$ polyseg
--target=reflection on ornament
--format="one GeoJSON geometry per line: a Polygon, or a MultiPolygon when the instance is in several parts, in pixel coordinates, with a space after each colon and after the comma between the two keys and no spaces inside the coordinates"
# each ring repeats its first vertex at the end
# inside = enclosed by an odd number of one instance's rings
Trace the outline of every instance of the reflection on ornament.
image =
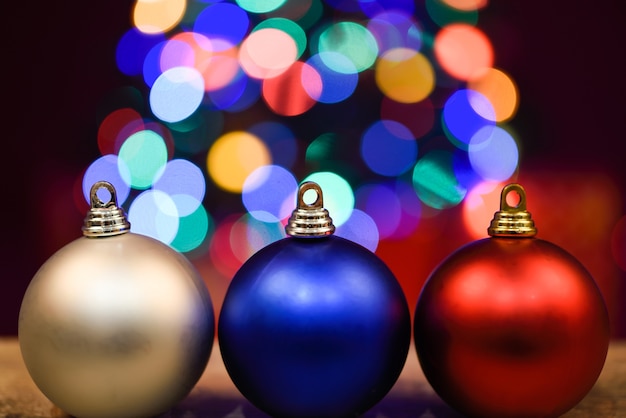
{"type": "Polygon", "coordinates": [[[335,228],[322,200],[322,191],[317,183],[305,182],[299,187],[297,208],[293,213],[286,228],[289,237],[270,244],[253,255],[236,273],[226,294],[218,324],[219,345],[227,371],[240,392],[260,409],[275,417],[340,417],[357,416],[370,408],[383,398],[396,381],[405,363],[410,341],[410,314],[403,291],[392,273],[382,261],[367,249],[348,240],[332,235],[335,228]],[[312,204],[305,203],[304,194],[311,190],[316,193],[316,199],[312,204]]]}
{"type": "Polygon", "coordinates": [[[22,302],[19,319],[19,341],[23,359],[32,378],[41,391],[57,406],[69,414],[79,417],[148,417],[164,412],[186,396],[200,377],[207,363],[214,339],[215,319],[210,297],[201,277],[185,257],[158,241],[148,237],[132,233],[123,209],[118,208],[115,189],[108,182],[97,182],[91,189],[91,208],[85,219],[84,235],[61,249],[43,264],[29,285],[22,302]],[[97,194],[104,189],[110,193],[109,202],[103,202],[97,194]]]}
{"type": "Polygon", "coordinates": [[[443,400],[465,415],[473,417],[557,417],[574,407],[594,385],[604,364],[610,337],[608,314],[601,294],[593,279],[577,259],[558,246],[534,237],[536,230],[526,206],[525,190],[519,185],[510,183],[502,190],[500,211],[496,213],[488,232],[491,237],[471,243],[455,251],[434,270],[422,289],[415,312],[414,335],[418,357],[426,378],[443,400]],[[519,203],[514,206],[506,202],[510,193],[519,194],[519,203]]]}

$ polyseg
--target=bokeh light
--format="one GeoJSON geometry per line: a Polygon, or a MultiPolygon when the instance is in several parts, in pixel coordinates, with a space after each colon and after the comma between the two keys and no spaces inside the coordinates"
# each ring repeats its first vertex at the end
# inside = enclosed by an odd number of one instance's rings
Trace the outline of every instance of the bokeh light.
{"type": "Polygon", "coordinates": [[[100,124],[98,130],[98,147],[102,155],[111,154],[117,154],[123,143],[129,136],[144,129],[144,122],[139,112],[131,108],[122,108],[112,112],[105,117],[100,124]]]}
{"type": "Polygon", "coordinates": [[[225,46],[240,44],[247,34],[250,24],[250,20],[246,11],[236,5],[228,3],[215,3],[209,5],[195,18],[192,31],[205,36],[209,39],[214,40],[212,51],[219,51],[223,50],[225,46]]]}
{"type": "Polygon", "coordinates": [[[274,223],[262,222],[249,214],[245,214],[233,223],[230,233],[230,244],[232,252],[241,263],[245,262],[249,257],[262,248],[286,236],[282,223],[274,223]]]}
{"type": "MultiPolygon", "coordinates": [[[[118,161],[118,156],[113,154],[108,154],[102,156],[91,163],[83,175],[82,186],[83,195],[87,203],[90,204],[90,192],[93,185],[97,182],[102,181],[106,181],[112,184],[116,191],[118,205],[123,205],[130,193],[130,185],[124,179],[120,172],[128,172],[123,162],[118,161]]],[[[99,198],[104,201],[104,197],[99,198]]]]}
{"type": "Polygon", "coordinates": [[[353,63],[346,57],[340,53],[332,52],[322,52],[311,57],[305,62],[315,71],[310,73],[311,79],[302,81],[303,88],[312,99],[325,103],[337,103],[349,98],[357,87],[359,77],[353,63]],[[325,62],[333,62],[346,71],[338,72],[328,66],[325,62]]]}
{"type": "Polygon", "coordinates": [[[272,163],[288,168],[293,166],[297,157],[298,145],[293,132],[287,125],[278,122],[268,121],[264,121],[251,126],[248,131],[263,141],[270,151],[272,163]]]}
{"type": "Polygon", "coordinates": [[[183,16],[186,9],[186,0],[137,0],[134,7],[133,14],[133,24],[142,32],[148,34],[156,34],[166,32],[176,26],[183,16]]]}
{"type": "Polygon", "coordinates": [[[177,211],[175,203],[168,194],[157,190],[146,190],[133,200],[128,211],[128,218],[133,232],[151,237],[167,244],[171,243],[175,238],[178,232],[179,224],[179,215],[177,211]]]}
{"type": "Polygon", "coordinates": [[[448,25],[461,23],[475,26],[478,22],[478,11],[475,9],[469,9],[465,10],[460,8],[454,7],[444,0],[425,0],[425,8],[430,19],[440,27],[445,27],[448,25]]]}
{"type": "Polygon", "coordinates": [[[305,31],[295,22],[289,19],[277,17],[275,18],[269,18],[260,22],[260,23],[255,26],[254,31],[266,28],[273,28],[284,32],[290,36],[295,43],[297,51],[296,55],[296,59],[300,58],[306,49],[308,40],[305,31]]]}
{"type": "Polygon", "coordinates": [[[399,11],[410,14],[414,12],[415,8],[415,4],[414,0],[358,0],[361,10],[367,15],[371,17],[386,11],[399,11]]]}
{"type": "Polygon", "coordinates": [[[442,121],[449,139],[459,148],[467,150],[467,146],[478,131],[482,131],[483,135],[488,134],[490,129],[495,126],[495,112],[491,104],[487,98],[481,94],[472,90],[466,89],[460,89],[453,93],[446,102],[443,110],[442,121]]]}
{"type": "Polygon", "coordinates": [[[379,240],[379,235],[376,223],[374,221],[367,213],[358,209],[354,209],[348,219],[336,229],[335,235],[339,236],[357,243],[373,252],[375,252],[378,246],[379,240]]]}
{"type": "Polygon", "coordinates": [[[483,8],[488,4],[488,0],[442,0],[443,2],[452,7],[456,8],[460,10],[468,11],[475,10],[483,8]]]}
{"type": "Polygon", "coordinates": [[[473,26],[465,24],[450,24],[441,29],[437,34],[434,41],[434,51],[438,62],[447,73],[456,78],[466,81],[474,77],[479,76],[484,69],[492,67],[494,58],[493,48],[489,39],[481,30],[473,26]]]}
{"type": "Polygon", "coordinates": [[[298,47],[295,40],[287,33],[282,30],[271,27],[254,30],[243,42],[239,51],[239,59],[241,66],[249,76],[259,79],[266,79],[275,77],[286,71],[297,59],[298,55],[298,47]]]}
{"type": "Polygon", "coordinates": [[[468,150],[469,160],[475,172],[481,176],[484,180],[493,181],[504,181],[511,177],[517,168],[519,154],[516,142],[510,134],[505,130],[498,126],[492,127],[488,126],[482,128],[475,133],[470,141],[468,150]]]}
{"type": "Polygon", "coordinates": [[[388,184],[372,183],[361,186],[356,192],[356,206],[369,215],[376,225],[380,239],[384,239],[394,235],[395,231],[400,227],[400,223],[402,219],[402,205],[398,197],[392,187],[388,184]]]}
{"type": "Polygon", "coordinates": [[[502,122],[509,120],[516,112],[519,100],[517,86],[511,77],[503,71],[493,68],[489,68],[479,72],[479,75],[468,80],[468,88],[481,94],[488,99],[492,106],[495,113],[495,121],[502,122]]]}
{"type": "Polygon", "coordinates": [[[271,156],[265,144],[257,137],[247,132],[241,131],[235,131],[225,134],[217,139],[208,152],[207,161],[207,167],[209,175],[218,186],[227,191],[241,193],[245,180],[253,171],[260,167],[271,163],[271,156]]]}
{"type": "Polygon", "coordinates": [[[355,22],[344,21],[333,24],[322,32],[319,38],[319,42],[317,48],[317,52],[334,52],[345,56],[351,63],[351,65],[347,65],[342,61],[331,59],[336,55],[320,55],[327,66],[337,72],[344,73],[349,73],[355,69],[357,72],[361,72],[371,67],[374,63],[378,54],[378,46],[375,38],[367,28],[355,22]]]}
{"type": "Polygon", "coordinates": [[[206,189],[206,185],[204,175],[198,166],[187,160],[183,159],[176,159],[168,162],[157,175],[157,179],[153,184],[152,188],[163,192],[170,196],[176,205],[179,216],[189,216],[196,212],[203,200],[206,189]]]}
{"type": "Polygon", "coordinates": [[[468,192],[463,204],[462,216],[465,227],[468,232],[473,239],[479,239],[487,237],[487,228],[490,224],[494,216],[494,212],[500,207],[500,197],[503,184],[496,182],[481,182],[474,187],[468,192]]]}
{"type": "Polygon", "coordinates": [[[453,154],[444,150],[436,150],[428,153],[421,158],[414,167],[412,180],[414,188],[418,196],[423,203],[435,209],[443,209],[455,206],[461,202],[465,196],[466,191],[459,182],[455,175],[453,168],[453,154]]]}
{"type": "Polygon", "coordinates": [[[362,138],[360,151],[364,161],[371,170],[378,174],[386,176],[398,176],[409,170],[415,163],[417,159],[418,148],[417,143],[408,128],[398,122],[392,121],[379,121],[370,126],[365,132],[362,138]]]}
{"type": "Polygon", "coordinates": [[[368,22],[366,27],[374,37],[376,39],[380,55],[381,55],[392,49],[403,48],[419,51],[422,46],[422,32],[417,23],[410,13],[404,13],[398,10],[392,10],[379,13],[373,16],[368,22]]]}
{"type": "Polygon", "coordinates": [[[160,34],[146,34],[133,27],[122,36],[117,45],[116,52],[116,62],[119,69],[122,73],[129,76],[133,76],[142,74],[144,64],[144,60],[149,51],[166,39],[164,35],[160,34]]]}
{"type": "Polygon", "coordinates": [[[124,165],[118,164],[120,168],[120,174],[126,183],[132,187],[138,189],[146,189],[150,187],[155,179],[156,175],[160,172],[165,165],[168,157],[166,144],[161,136],[152,130],[143,130],[132,135],[126,140],[120,149],[118,156],[124,165]]]}
{"type": "Polygon", "coordinates": [[[323,200],[324,206],[330,213],[336,227],[340,226],[349,219],[355,204],[355,197],[351,186],[344,178],[337,174],[332,172],[314,172],[305,178],[304,181],[311,181],[317,183],[321,188],[323,192],[323,200]]]}
{"type": "Polygon", "coordinates": [[[281,7],[287,0],[237,0],[237,4],[242,8],[252,13],[266,13],[271,12],[281,7]]]}
{"type": "Polygon", "coordinates": [[[423,100],[430,95],[435,86],[435,73],[429,60],[423,55],[411,49],[405,48],[394,48],[383,54],[377,62],[376,67],[376,81],[378,86],[386,96],[396,101],[404,103],[415,103],[423,100]]]}
{"type": "Polygon", "coordinates": [[[175,67],[165,71],[155,81],[150,92],[150,106],[152,111],[156,117],[165,122],[179,122],[189,117],[197,110],[203,99],[204,95],[204,80],[202,76],[196,69],[182,66],[183,67],[175,67]]]}
{"type": "MultiPolygon", "coordinates": [[[[237,213],[233,213],[226,217],[217,225],[209,246],[209,255],[214,268],[225,277],[232,278],[243,263],[235,254],[231,246],[231,232],[233,226],[242,215],[237,213]]],[[[242,236],[240,245],[248,246],[245,241],[245,236],[242,236]]]]}
{"type": "Polygon", "coordinates": [[[200,247],[211,234],[213,227],[213,222],[203,205],[198,205],[194,211],[188,215],[182,216],[179,219],[178,229],[176,234],[170,245],[176,250],[180,252],[190,252],[200,247]]]}
{"type": "Polygon", "coordinates": [[[277,76],[264,80],[262,88],[262,95],[269,108],[279,115],[288,116],[295,116],[303,114],[316,104],[318,99],[322,93],[322,79],[315,69],[311,66],[305,63],[299,61],[291,65],[289,69],[277,76]]]}
{"type": "Polygon", "coordinates": [[[419,224],[422,216],[422,204],[413,187],[411,182],[401,178],[395,181],[394,192],[400,204],[401,213],[400,214],[400,220],[396,229],[386,238],[390,240],[401,240],[406,238],[412,236],[419,224]]]}
{"type": "Polygon", "coordinates": [[[110,95],[102,106],[97,135],[99,155],[85,170],[79,183],[86,199],[91,185],[101,179],[112,181],[134,221],[133,230],[153,237],[195,257],[206,255],[215,271],[229,278],[256,250],[284,236],[284,223],[294,208],[298,181],[312,180],[322,187],[325,205],[338,228],[336,233],[376,252],[383,241],[409,239],[420,230],[421,221],[462,203],[464,214],[500,183],[516,176],[520,159],[518,141],[504,124],[516,116],[519,100],[516,82],[503,70],[492,67],[495,59],[491,42],[478,24],[478,13],[488,0],[301,0],[247,0],[229,1],[136,0],[131,12],[132,27],[118,41],[115,59],[121,74],[141,80],[139,88],[124,88],[110,95]]]}
{"type": "Polygon", "coordinates": [[[278,222],[290,216],[295,204],[295,198],[298,187],[297,182],[293,174],[281,166],[273,165],[266,165],[258,168],[251,173],[246,179],[243,186],[242,195],[243,203],[251,216],[258,220],[265,222],[278,222]]]}

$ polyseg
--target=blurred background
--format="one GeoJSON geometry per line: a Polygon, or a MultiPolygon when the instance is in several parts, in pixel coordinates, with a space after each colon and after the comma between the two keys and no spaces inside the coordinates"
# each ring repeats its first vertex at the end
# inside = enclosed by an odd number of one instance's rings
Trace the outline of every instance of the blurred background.
{"type": "Polygon", "coordinates": [[[5,6],[3,56],[3,231],[0,301],[0,335],[15,335],[22,295],[38,268],[57,250],[80,236],[90,185],[103,178],[113,183],[135,231],[155,237],[185,254],[201,272],[218,311],[230,278],[253,252],[284,236],[283,225],[295,204],[294,192],[301,181],[314,180],[323,187],[324,200],[342,236],[355,240],[378,254],[395,273],[413,310],[421,287],[432,269],[460,245],[482,238],[498,205],[501,187],[512,180],[525,186],[528,206],[542,237],[575,255],[593,275],[607,302],[614,338],[626,338],[626,138],[624,134],[626,55],[626,6],[617,1],[602,0],[580,7],[570,1],[434,0],[318,0],[210,1],[190,0],[71,2],[11,2],[5,6]]]}

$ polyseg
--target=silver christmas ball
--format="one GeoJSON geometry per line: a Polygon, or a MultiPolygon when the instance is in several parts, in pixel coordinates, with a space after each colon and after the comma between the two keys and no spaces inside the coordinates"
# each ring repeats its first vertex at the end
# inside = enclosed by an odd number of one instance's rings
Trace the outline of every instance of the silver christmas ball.
{"type": "Polygon", "coordinates": [[[63,247],[41,266],[29,285],[23,299],[20,312],[18,333],[22,357],[35,384],[54,404],[67,413],[80,418],[144,417],[153,416],[166,411],[185,397],[197,382],[206,367],[214,341],[215,319],[209,294],[199,274],[185,257],[161,242],[145,236],[131,233],[123,211],[114,204],[102,203],[95,194],[98,188],[106,187],[111,194],[111,202],[115,202],[115,191],[109,183],[99,182],[92,189],[92,208],[85,221],[84,236],[63,247]]]}

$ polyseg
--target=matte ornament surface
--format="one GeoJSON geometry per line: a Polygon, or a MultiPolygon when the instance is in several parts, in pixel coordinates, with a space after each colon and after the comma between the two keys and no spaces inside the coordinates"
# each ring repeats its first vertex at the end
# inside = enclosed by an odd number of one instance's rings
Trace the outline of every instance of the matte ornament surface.
{"type": "Polygon", "coordinates": [[[410,314],[402,289],[386,265],[371,252],[357,244],[339,237],[328,236],[320,238],[287,238],[269,245],[251,257],[235,275],[226,295],[218,324],[219,344],[227,371],[241,393],[260,409],[275,417],[354,417],[366,411],[383,398],[396,381],[405,363],[410,341],[410,314]]]}
{"type": "Polygon", "coordinates": [[[116,213],[117,222],[109,222],[107,209],[101,208],[106,213],[89,217],[85,233],[92,237],[81,237],[62,248],[43,264],[29,285],[22,302],[19,320],[19,340],[22,357],[33,380],[42,392],[63,411],[80,418],[143,417],[154,416],[167,410],[186,396],[201,376],[206,366],[214,339],[215,321],[211,300],[202,279],[186,258],[157,240],[129,232],[122,215],[116,213]]]}
{"type": "Polygon", "coordinates": [[[443,400],[466,416],[486,418],[529,417],[558,417],[576,405],[594,385],[604,365],[610,337],[608,315],[602,296],[593,279],[579,261],[559,247],[546,241],[532,237],[534,228],[528,221],[499,219],[499,225],[493,226],[499,235],[471,243],[454,252],[431,274],[420,295],[415,312],[414,335],[418,357],[426,378],[443,400]],[[523,236],[507,237],[503,230],[521,224],[523,236]]]}

